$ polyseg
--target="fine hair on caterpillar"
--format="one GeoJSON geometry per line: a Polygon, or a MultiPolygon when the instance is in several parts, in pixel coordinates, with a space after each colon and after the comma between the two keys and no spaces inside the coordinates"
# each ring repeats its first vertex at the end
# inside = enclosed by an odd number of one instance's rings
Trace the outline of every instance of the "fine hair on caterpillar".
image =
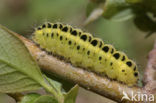
{"type": "Polygon", "coordinates": [[[44,24],[36,28],[34,32],[33,33],[33,39],[35,43],[39,44],[41,48],[45,49],[47,52],[51,52],[54,54],[59,55],[69,61],[75,66],[76,66],[89,69],[97,73],[101,73],[105,74],[108,78],[117,80],[117,81],[121,82],[130,86],[136,85],[137,82],[139,78],[139,74],[138,69],[136,65],[132,60],[128,58],[126,54],[122,52],[117,50],[110,44],[106,44],[99,38],[93,37],[90,33],[84,32],[81,30],[73,27],[69,25],[65,25],[60,23],[44,23],[44,24]]]}

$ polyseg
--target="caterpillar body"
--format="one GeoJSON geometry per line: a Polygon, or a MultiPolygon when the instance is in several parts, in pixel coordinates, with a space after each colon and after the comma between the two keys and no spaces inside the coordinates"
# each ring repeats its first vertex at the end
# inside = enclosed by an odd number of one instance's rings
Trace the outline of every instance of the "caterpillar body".
{"type": "Polygon", "coordinates": [[[136,84],[139,78],[139,74],[138,69],[135,63],[126,56],[126,54],[120,51],[116,50],[113,46],[109,44],[105,44],[101,39],[94,37],[89,33],[84,32],[80,29],[74,28],[69,25],[65,25],[60,23],[45,23],[37,28],[36,28],[33,34],[33,40],[43,48],[47,51],[62,56],[67,60],[68,60],[75,66],[86,68],[98,73],[102,73],[104,74],[111,79],[115,79],[128,85],[131,86],[136,84]]]}

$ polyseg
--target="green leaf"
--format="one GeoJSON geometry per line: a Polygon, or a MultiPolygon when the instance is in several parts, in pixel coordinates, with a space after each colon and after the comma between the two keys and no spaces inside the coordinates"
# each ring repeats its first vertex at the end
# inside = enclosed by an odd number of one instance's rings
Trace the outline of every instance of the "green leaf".
{"type": "Polygon", "coordinates": [[[31,93],[26,95],[22,98],[22,99],[20,103],[35,103],[33,102],[42,95],[35,93],[31,93]]]}
{"type": "Polygon", "coordinates": [[[35,90],[42,86],[48,91],[54,95],[54,97],[58,100],[62,100],[62,95],[60,95],[56,92],[54,88],[49,85],[45,80],[38,66],[32,57],[22,41],[18,38],[17,39],[16,34],[10,31],[4,27],[0,26],[0,92],[4,93],[21,92],[31,90],[35,90]]]}
{"type": "Polygon", "coordinates": [[[21,92],[31,90],[35,90],[42,86],[38,83],[45,84],[44,79],[37,64],[35,62],[29,53],[27,49],[21,40],[18,39],[12,32],[1,26],[0,27],[0,92],[7,93],[17,92],[21,92]]]}
{"type": "Polygon", "coordinates": [[[62,84],[56,81],[45,76],[46,79],[49,83],[55,90],[59,95],[62,95],[64,103],[75,103],[76,97],[78,92],[79,86],[77,85],[73,86],[73,88],[72,88],[67,92],[63,91],[64,89],[63,87],[62,89],[62,84]]]}
{"type": "Polygon", "coordinates": [[[146,13],[148,9],[148,12],[150,12],[154,14],[155,16],[156,14],[156,0],[143,0],[143,4],[142,2],[143,5],[141,9],[144,10],[145,10],[146,13]]]}
{"type": "Polygon", "coordinates": [[[135,13],[134,13],[132,4],[127,2],[126,0],[107,0],[104,2],[97,3],[91,2],[89,3],[87,7],[87,17],[88,17],[84,24],[85,25],[89,24],[90,22],[94,21],[100,17],[102,16],[106,19],[107,19],[118,22],[124,21],[132,18],[135,16],[135,13]]]}
{"type": "Polygon", "coordinates": [[[106,0],[106,2],[103,8],[104,10],[103,16],[104,18],[116,21],[124,21],[129,19],[133,17],[134,15],[134,13],[132,11],[131,5],[130,5],[124,0],[106,0]]]}
{"type": "Polygon", "coordinates": [[[37,99],[33,102],[35,103],[58,103],[58,101],[53,97],[48,95],[44,95],[42,96],[41,96],[37,99]]]}
{"type": "Polygon", "coordinates": [[[76,86],[69,91],[68,93],[64,93],[64,95],[63,95],[61,90],[62,86],[61,84],[57,82],[46,77],[47,76],[43,77],[38,66],[33,59],[29,53],[27,49],[21,40],[16,37],[14,33],[5,28],[1,26],[0,27],[0,73],[0,92],[7,93],[17,92],[21,92],[29,90],[33,90],[37,89],[42,86],[48,91],[54,95],[54,97],[48,96],[42,96],[40,99],[40,96],[37,100],[34,99],[38,97],[38,95],[32,95],[34,94],[28,95],[22,100],[24,101],[23,103],[33,102],[35,100],[35,103],[57,103],[56,99],[61,103],[63,103],[63,101],[67,101],[64,103],[74,103],[77,94],[78,88],[78,86],[76,86]],[[46,80],[44,79],[45,77],[46,79],[46,80]],[[47,83],[46,81],[47,79],[47,83]],[[54,98],[55,96],[55,100],[54,98]]]}
{"type": "Polygon", "coordinates": [[[61,86],[62,89],[61,90],[67,92],[76,85],[75,84],[67,80],[63,79],[61,77],[57,76],[56,74],[48,72],[45,71],[44,73],[46,74],[46,75],[49,79],[52,79],[53,81],[58,82],[61,86]],[[61,83],[61,84],[60,83],[61,83]]]}
{"type": "Polygon", "coordinates": [[[135,15],[132,10],[131,8],[127,8],[117,13],[116,15],[112,16],[110,20],[118,22],[125,21],[130,19],[134,17],[135,17],[135,15]]]}
{"type": "Polygon", "coordinates": [[[140,14],[139,16],[138,14],[134,20],[135,25],[141,30],[145,32],[151,32],[151,31],[155,32],[156,31],[155,27],[156,29],[156,23],[153,19],[152,21],[152,17],[151,19],[147,14],[140,14]]]}
{"type": "Polygon", "coordinates": [[[49,83],[54,89],[57,93],[63,96],[61,91],[62,85],[62,84],[56,81],[49,78],[45,75],[44,76],[49,83]]]}
{"type": "Polygon", "coordinates": [[[60,85],[60,83],[49,78],[45,76],[45,77],[50,84],[56,91],[58,93],[63,96],[64,96],[64,101],[63,99],[64,103],[75,103],[76,98],[78,91],[79,87],[80,86],[76,85],[72,88],[66,93],[65,91],[61,91],[63,90],[62,85],[61,83],[60,85]]]}
{"type": "Polygon", "coordinates": [[[76,98],[78,93],[79,87],[78,85],[75,85],[69,92],[64,94],[65,100],[64,98],[64,103],[75,103],[76,98]]]}

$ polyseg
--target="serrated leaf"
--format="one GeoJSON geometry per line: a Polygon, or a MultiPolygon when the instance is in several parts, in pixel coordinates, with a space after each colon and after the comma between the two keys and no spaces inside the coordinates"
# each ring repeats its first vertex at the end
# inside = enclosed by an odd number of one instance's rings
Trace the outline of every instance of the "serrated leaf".
{"type": "Polygon", "coordinates": [[[69,92],[64,94],[65,99],[64,97],[64,103],[75,103],[76,98],[78,93],[79,87],[78,85],[75,85],[69,92]]]}
{"type": "Polygon", "coordinates": [[[58,101],[53,97],[48,95],[45,95],[41,96],[34,101],[34,103],[58,103],[58,101]]]}
{"type": "Polygon", "coordinates": [[[35,93],[31,93],[26,95],[25,95],[20,102],[21,103],[34,103],[36,99],[40,97],[42,95],[35,93]]]}

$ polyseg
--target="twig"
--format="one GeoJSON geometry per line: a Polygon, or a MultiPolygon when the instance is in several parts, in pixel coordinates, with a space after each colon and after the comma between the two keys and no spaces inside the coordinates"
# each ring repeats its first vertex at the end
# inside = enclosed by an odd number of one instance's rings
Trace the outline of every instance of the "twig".
{"type": "Polygon", "coordinates": [[[145,84],[145,89],[151,92],[155,92],[156,94],[156,40],[154,46],[153,50],[149,53],[148,57],[148,61],[147,66],[144,73],[144,81],[146,85],[145,84]]]}
{"type": "MultiPolygon", "coordinates": [[[[43,51],[42,51],[33,43],[29,40],[21,36],[17,35],[24,43],[29,50],[31,54],[35,59],[43,70],[43,71],[47,71],[53,73],[54,73],[60,76],[76,83],[85,88],[89,90],[91,90],[101,95],[116,101],[121,102],[121,98],[123,97],[123,91],[129,96],[131,96],[132,91],[134,94],[137,93],[147,93],[147,94],[152,93],[154,93],[150,91],[150,92],[143,88],[135,87],[129,87],[116,81],[112,81],[104,77],[99,76],[93,73],[80,68],[74,67],[70,64],[60,60],[50,55],[49,55],[43,51]]],[[[156,91],[154,94],[156,99],[156,91]]],[[[126,101],[128,101],[127,99],[126,101]]]]}

